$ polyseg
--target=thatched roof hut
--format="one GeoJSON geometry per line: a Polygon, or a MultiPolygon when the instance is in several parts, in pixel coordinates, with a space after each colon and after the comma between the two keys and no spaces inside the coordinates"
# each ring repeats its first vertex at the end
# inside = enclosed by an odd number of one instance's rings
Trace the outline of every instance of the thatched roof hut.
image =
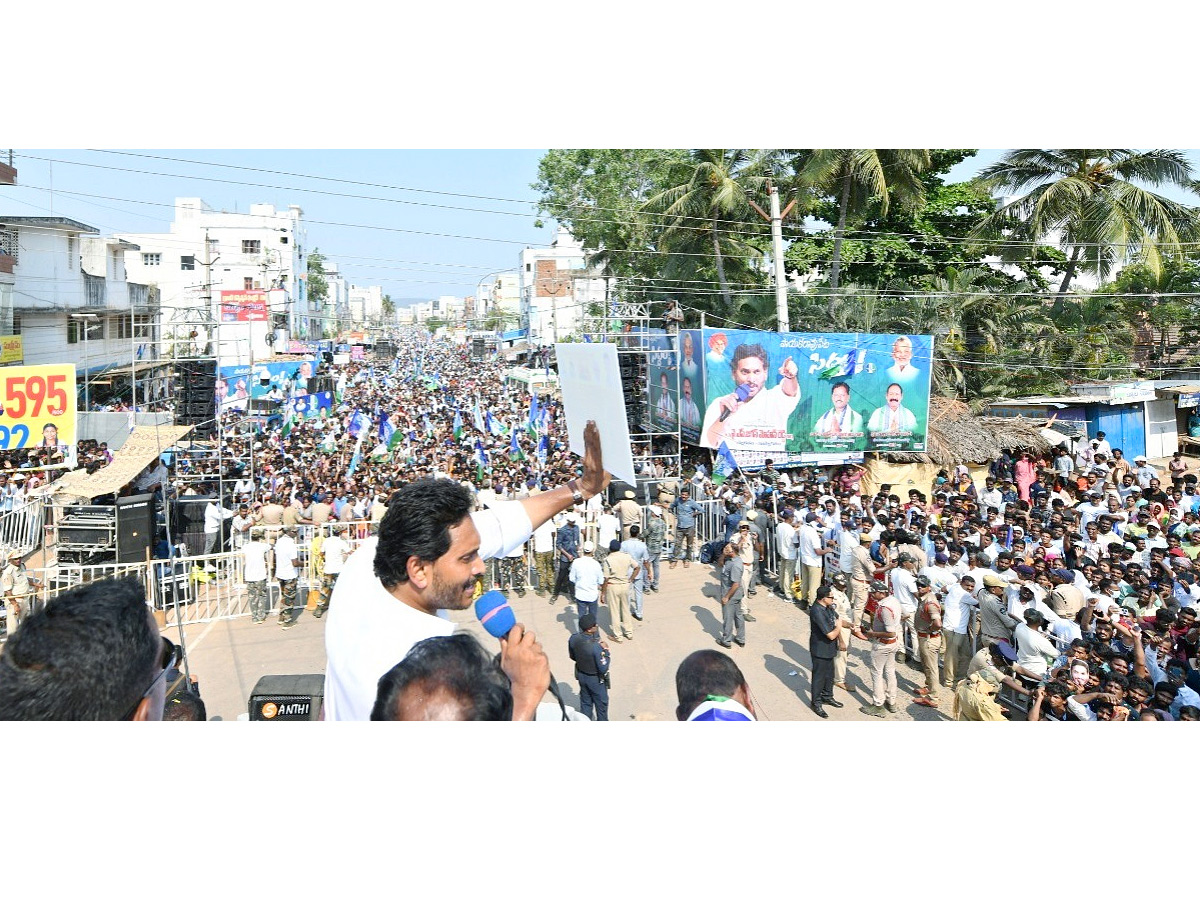
{"type": "Polygon", "coordinates": [[[1031,449],[1041,452],[1049,447],[1038,422],[1022,417],[1008,418],[975,416],[966,404],[953,399],[930,397],[927,449],[924,453],[908,452],[888,452],[881,455],[890,461],[900,463],[930,463],[944,468],[959,463],[974,465],[987,464],[999,457],[1002,449],[1031,449]]]}

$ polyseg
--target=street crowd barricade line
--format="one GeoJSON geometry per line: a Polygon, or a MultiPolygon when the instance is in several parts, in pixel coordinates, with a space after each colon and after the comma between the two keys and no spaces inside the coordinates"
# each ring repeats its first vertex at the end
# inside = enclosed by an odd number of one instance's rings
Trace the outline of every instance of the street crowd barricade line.
{"type": "MultiPolygon", "coordinates": [[[[42,582],[34,601],[39,609],[57,594],[81,584],[105,578],[135,576],[143,582],[147,597],[164,625],[191,624],[250,616],[250,609],[242,572],[242,554],[237,549],[215,554],[179,557],[172,562],[158,558],[147,563],[57,564],[28,571],[42,582]]],[[[338,531],[354,551],[375,532],[378,523],[358,520],[349,523],[331,522],[320,525],[296,525],[298,585],[296,598],[303,605],[310,590],[316,590],[321,581],[312,545],[318,531],[323,537],[338,531]]],[[[724,505],[718,500],[697,501],[704,507],[697,524],[697,546],[724,539],[724,505]]],[[[525,545],[526,586],[531,590],[537,581],[531,538],[525,545]]],[[[280,594],[277,580],[272,575],[268,582],[271,611],[277,614],[280,594]]],[[[771,574],[777,571],[774,542],[769,539],[766,546],[767,568],[771,574]]],[[[665,536],[661,559],[669,559],[673,548],[673,531],[669,530],[665,536]]],[[[490,572],[494,584],[498,579],[498,560],[494,560],[490,572]]],[[[282,526],[258,526],[273,536],[282,526]]],[[[643,509],[643,528],[650,513],[643,509]]],[[[41,511],[29,515],[40,518],[41,511]]],[[[5,517],[0,517],[0,529],[5,517]]]]}

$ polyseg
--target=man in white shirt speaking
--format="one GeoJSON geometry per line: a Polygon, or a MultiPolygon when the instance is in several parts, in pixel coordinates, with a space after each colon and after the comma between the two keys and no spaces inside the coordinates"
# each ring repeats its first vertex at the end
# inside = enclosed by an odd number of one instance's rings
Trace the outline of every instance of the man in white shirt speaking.
{"type": "MultiPolygon", "coordinates": [[[[365,541],[346,563],[335,589],[326,628],[325,719],[368,721],[375,700],[379,678],[403,658],[416,641],[454,632],[454,624],[446,614],[448,610],[465,610],[471,605],[477,580],[483,573],[485,560],[504,555],[527,540],[534,529],[555,514],[604,490],[612,477],[603,470],[599,432],[594,422],[587,422],[582,476],[554,489],[517,501],[497,502],[491,509],[472,513],[474,502],[469,490],[449,479],[420,479],[396,491],[380,524],[378,536],[365,541]]],[[[518,623],[501,643],[502,662],[536,643],[536,638],[518,623]]],[[[514,709],[513,719],[531,719],[536,708],[514,709]]]]}

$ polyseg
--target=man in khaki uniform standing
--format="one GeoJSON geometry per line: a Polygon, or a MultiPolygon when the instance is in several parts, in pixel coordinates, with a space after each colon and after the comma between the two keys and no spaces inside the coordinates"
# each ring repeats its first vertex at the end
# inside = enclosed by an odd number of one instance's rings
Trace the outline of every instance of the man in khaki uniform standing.
{"type": "Polygon", "coordinates": [[[31,579],[26,570],[23,558],[19,550],[14,549],[9,551],[5,566],[0,573],[0,588],[7,608],[6,628],[8,636],[12,636],[21,622],[29,613],[28,605],[31,582],[35,585],[40,584],[36,579],[31,579]]]}
{"type": "Polygon", "coordinates": [[[630,536],[629,531],[631,525],[640,525],[642,520],[642,507],[636,502],[634,490],[625,490],[623,497],[613,508],[613,513],[619,518],[621,525],[621,540],[628,540],[630,536]]]}
{"type": "Polygon", "coordinates": [[[866,605],[868,597],[868,586],[875,576],[876,565],[870,554],[870,546],[872,539],[868,531],[864,531],[859,538],[859,545],[853,549],[849,586],[852,611],[852,621],[857,624],[866,605]]]}
{"type": "Polygon", "coordinates": [[[938,707],[938,688],[940,680],[939,661],[943,644],[942,633],[942,608],[928,578],[923,575],[915,579],[917,587],[917,608],[913,618],[918,640],[918,650],[925,677],[925,687],[916,689],[917,704],[934,708],[938,707]]]}
{"type": "Polygon", "coordinates": [[[873,616],[870,629],[860,631],[854,636],[871,641],[870,667],[872,674],[872,695],[870,703],[860,708],[860,712],[882,718],[888,712],[897,713],[896,701],[898,692],[895,668],[902,614],[899,603],[888,591],[887,584],[876,579],[868,587],[869,598],[877,603],[873,616]]]}
{"type": "Polygon", "coordinates": [[[631,582],[640,573],[640,567],[629,554],[620,550],[621,542],[615,539],[609,543],[610,551],[602,564],[602,568],[605,579],[601,589],[600,603],[609,607],[611,619],[611,630],[614,642],[620,642],[622,638],[633,640],[632,618],[629,606],[629,595],[631,582]]]}

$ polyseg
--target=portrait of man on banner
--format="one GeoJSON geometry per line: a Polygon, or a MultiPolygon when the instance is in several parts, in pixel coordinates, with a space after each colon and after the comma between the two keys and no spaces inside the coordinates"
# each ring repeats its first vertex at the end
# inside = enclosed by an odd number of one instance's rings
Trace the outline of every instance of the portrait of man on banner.
{"type": "Polygon", "coordinates": [[[777,449],[787,437],[787,420],[800,401],[797,364],[790,354],[775,372],[777,383],[768,388],[767,384],[772,373],[768,353],[761,343],[747,343],[738,344],[734,350],[730,364],[734,391],[716,397],[709,403],[701,433],[701,446],[716,449],[723,442],[732,450],[777,449]]]}
{"type": "Polygon", "coordinates": [[[914,432],[917,424],[915,414],[903,405],[903,388],[899,383],[893,382],[886,388],[886,404],[872,412],[866,429],[872,434],[898,434],[914,432]]]}

